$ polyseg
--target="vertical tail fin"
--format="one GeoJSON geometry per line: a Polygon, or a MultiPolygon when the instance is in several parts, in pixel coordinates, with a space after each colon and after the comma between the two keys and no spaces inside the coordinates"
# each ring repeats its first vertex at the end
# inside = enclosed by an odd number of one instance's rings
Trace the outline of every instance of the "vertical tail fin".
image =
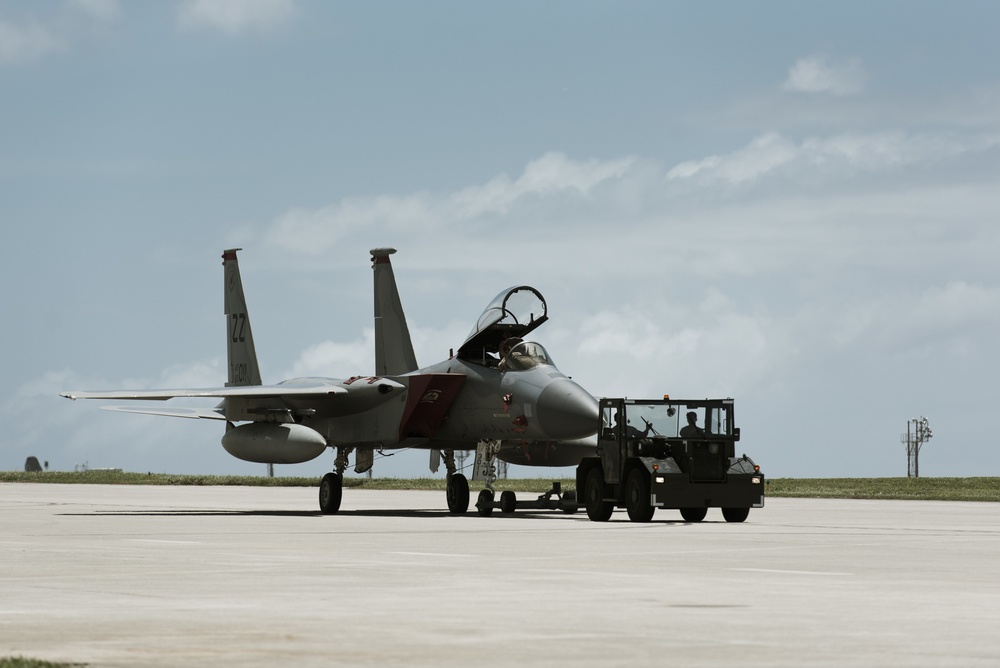
{"type": "Polygon", "coordinates": [[[370,251],[372,257],[374,278],[375,375],[400,375],[414,371],[418,368],[404,313],[399,296],[389,256],[397,251],[392,248],[377,248],[370,251]]]}
{"type": "Polygon", "coordinates": [[[225,313],[227,320],[228,386],[262,385],[252,334],[238,263],[237,252],[243,249],[230,249],[223,252],[225,285],[225,313]]]}

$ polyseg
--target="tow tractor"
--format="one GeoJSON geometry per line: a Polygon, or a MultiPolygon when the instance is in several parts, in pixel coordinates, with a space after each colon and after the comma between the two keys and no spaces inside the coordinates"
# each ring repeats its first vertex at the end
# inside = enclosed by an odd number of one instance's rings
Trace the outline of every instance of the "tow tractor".
{"type": "Polygon", "coordinates": [[[673,400],[666,397],[661,400],[641,400],[622,398],[600,399],[601,427],[598,433],[598,456],[585,458],[577,467],[576,480],[589,518],[594,521],[608,521],[616,507],[625,507],[631,521],[649,522],[657,508],[678,509],[685,522],[701,522],[710,508],[720,508],[726,522],[744,522],[751,508],[764,507],[765,479],[758,466],[746,455],[736,456],[736,443],[740,438],[740,429],[734,426],[734,399],[673,400]]]}

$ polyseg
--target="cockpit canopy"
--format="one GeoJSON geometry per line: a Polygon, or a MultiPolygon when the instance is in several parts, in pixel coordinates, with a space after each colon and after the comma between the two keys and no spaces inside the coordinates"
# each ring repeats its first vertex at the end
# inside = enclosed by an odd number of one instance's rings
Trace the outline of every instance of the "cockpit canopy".
{"type": "Polygon", "coordinates": [[[460,358],[483,364],[494,364],[527,334],[535,329],[547,320],[547,305],[542,295],[531,286],[515,286],[507,289],[498,294],[486,308],[458,352],[460,358]]]}
{"type": "Polygon", "coordinates": [[[523,371],[541,365],[547,365],[554,366],[552,359],[542,345],[534,342],[521,341],[510,348],[509,352],[502,358],[500,368],[504,371],[523,371]]]}

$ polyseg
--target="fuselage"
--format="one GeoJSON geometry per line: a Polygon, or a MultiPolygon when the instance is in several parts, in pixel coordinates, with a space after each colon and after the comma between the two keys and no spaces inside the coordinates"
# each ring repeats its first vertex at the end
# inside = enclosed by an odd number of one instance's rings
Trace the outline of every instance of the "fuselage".
{"type": "MultiPolygon", "coordinates": [[[[351,402],[337,394],[295,419],[323,435],[331,446],[388,449],[406,447],[469,450],[482,441],[502,441],[501,458],[516,464],[551,466],[572,465],[595,450],[599,410],[597,400],[542,356],[530,355],[513,364],[482,365],[455,357],[408,374],[386,378],[360,377],[344,380],[326,379],[333,386],[365,387],[367,393],[378,394],[383,403],[374,407],[365,401],[363,410],[352,410],[351,402]]],[[[286,381],[286,385],[321,380],[311,378],[286,381]]],[[[295,415],[294,401],[285,400],[295,415]]]]}

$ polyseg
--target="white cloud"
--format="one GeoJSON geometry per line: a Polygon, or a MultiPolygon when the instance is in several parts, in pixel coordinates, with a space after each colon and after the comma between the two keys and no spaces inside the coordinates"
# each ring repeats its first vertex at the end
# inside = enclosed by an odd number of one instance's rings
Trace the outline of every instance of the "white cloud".
{"type": "Polygon", "coordinates": [[[466,225],[482,222],[489,216],[505,214],[515,204],[526,199],[564,194],[585,198],[602,184],[622,178],[634,162],[634,158],[624,158],[607,161],[595,160],[575,161],[560,153],[548,153],[529,163],[520,177],[512,181],[505,175],[498,176],[483,185],[468,187],[451,194],[437,195],[421,192],[400,196],[384,196],[348,199],[316,210],[295,209],[278,217],[265,232],[265,240],[272,245],[305,254],[323,254],[344,237],[374,228],[385,228],[396,231],[415,230],[428,234],[459,223],[466,225]]]}
{"type": "Polygon", "coordinates": [[[795,159],[801,150],[790,140],[775,133],[768,133],[753,140],[747,147],[724,156],[713,155],[702,159],[682,163],[669,170],[666,175],[667,179],[689,179],[695,177],[705,177],[727,181],[731,183],[740,183],[753,180],[795,159]]]}
{"type": "Polygon", "coordinates": [[[345,378],[357,375],[371,374],[374,369],[374,330],[366,329],[361,339],[347,342],[328,340],[309,346],[299,355],[287,377],[322,377],[345,378]]]}
{"type": "Polygon", "coordinates": [[[813,174],[822,173],[825,177],[853,175],[858,172],[888,171],[906,165],[929,164],[969,153],[981,152],[1000,146],[1000,137],[989,135],[962,137],[945,134],[909,134],[901,132],[847,133],[826,137],[809,137],[798,143],[777,133],[767,133],[756,138],[744,147],[725,155],[715,155],[678,164],[666,173],[667,180],[693,180],[705,183],[720,181],[735,185],[753,181],[781,170],[789,176],[801,175],[805,169],[813,174]]]}
{"type": "Polygon", "coordinates": [[[831,62],[826,57],[813,55],[799,59],[790,69],[788,77],[782,86],[785,90],[804,93],[823,93],[840,96],[857,94],[863,90],[867,75],[860,59],[854,58],[836,63],[831,62]]]}
{"type": "Polygon", "coordinates": [[[287,24],[294,16],[296,12],[295,0],[185,0],[178,9],[178,21],[184,28],[206,28],[218,30],[230,34],[238,34],[252,31],[266,32],[287,24]]]}
{"type": "Polygon", "coordinates": [[[18,24],[0,18],[0,65],[29,62],[53,53],[70,51],[75,44],[93,32],[89,29],[97,22],[107,23],[117,19],[121,11],[119,0],[71,0],[44,21],[32,18],[18,24]]]}
{"type": "Polygon", "coordinates": [[[54,34],[48,27],[33,21],[22,25],[17,25],[0,19],[0,64],[29,61],[66,48],[65,42],[54,34]]]}

